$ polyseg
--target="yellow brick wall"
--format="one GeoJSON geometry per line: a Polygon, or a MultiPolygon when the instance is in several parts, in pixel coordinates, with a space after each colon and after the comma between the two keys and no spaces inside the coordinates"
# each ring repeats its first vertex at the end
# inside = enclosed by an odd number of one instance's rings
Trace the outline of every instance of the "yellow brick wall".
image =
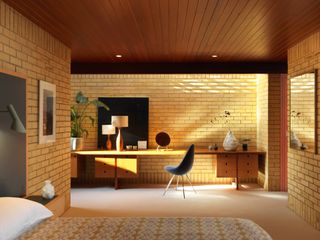
{"type": "Polygon", "coordinates": [[[70,119],[70,49],[56,39],[0,0],[0,69],[8,71],[16,72],[25,76],[28,91],[27,94],[27,139],[28,143],[27,182],[27,194],[31,195],[39,193],[45,179],[51,179],[58,195],[65,194],[68,196],[70,188],[70,149],[69,145],[70,119]],[[38,145],[38,81],[40,80],[56,84],[56,143],[38,145]]]}
{"type": "Polygon", "coordinates": [[[267,181],[265,181],[266,176],[266,170],[268,166],[268,162],[266,160],[268,157],[268,152],[267,154],[268,148],[268,86],[269,88],[268,79],[268,75],[258,75],[257,84],[257,146],[266,152],[266,157],[264,161],[259,161],[258,183],[266,189],[268,188],[267,181]]]}
{"type": "MultiPolygon", "coordinates": [[[[149,97],[149,148],[156,148],[155,135],[162,130],[168,132],[172,139],[169,147],[176,148],[184,148],[193,142],[198,147],[207,147],[211,144],[218,143],[221,148],[227,129],[222,124],[212,125],[210,120],[228,110],[231,114],[230,127],[238,139],[246,137],[251,139],[250,145],[256,146],[256,83],[257,75],[253,74],[172,74],[164,75],[160,74],[148,75],[71,75],[71,96],[73,101],[76,93],[80,90],[91,99],[99,97],[149,97]]],[[[169,160],[144,158],[140,162],[140,176],[137,181],[143,182],[147,181],[154,183],[167,181],[168,175],[164,174],[163,166],[167,164],[176,164],[182,159],[173,159],[169,160]]],[[[193,181],[201,183],[224,182],[230,182],[230,179],[217,179],[215,171],[216,161],[215,157],[207,156],[198,156],[191,175],[193,181]]],[[[97,128],[87,124],[89,135],[85,142],[85,147],[94,150],[97,146],[97,128]]],[[[95,108],[90,108],[90,115],[97,117],[97,112],[95,108]]]]}
{"type": "Polygon", "coordinates": [[[267,152],[264,160],[259,160],[259,166],[258,183],[269,191],[276,191],[280,189],[280,133],[279,129],[280,125],[280,74],[271,74],[267,75],[259,75],[257,83],[257,146],[267,152]]]}
{"type": "MultiPolygon", "coordinates": [[[[288,157],[288,184],[289,204],[289,208],[299,215],[316,228],[320,230],[320,155],[316,155],[308,152],[296,150],[289,148],[288,157]]],[[[288,72],[289,76],[293,76],[312,71],[320,68],[320,32],[312,35],[299,43],[288,50],[288,72]]],[[[316,90],[318,96],[320,95],[319,87],[316,90]]],[[[319,76],[317,80],[318,86],[319,86],[319,76]]],[[[319,137],[319,129],[317,129],[317,134],[319,137]]],[[[317,120],[319,126],[319,114],[317,120]]],[[[318,100],[318,107],[319,103],[319,97],[318,100]]]]}

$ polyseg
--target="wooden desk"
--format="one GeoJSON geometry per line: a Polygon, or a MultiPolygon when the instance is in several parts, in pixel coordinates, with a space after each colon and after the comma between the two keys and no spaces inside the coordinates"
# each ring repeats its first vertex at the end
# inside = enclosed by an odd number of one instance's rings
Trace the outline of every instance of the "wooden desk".
{"type": "MultiPolygon", "coordinates": [[[[203,148],[195,148],[195,155],[217,155],[217,177],[228,177],[236,179],[237,189],[239,189],[239,176],[253,177],[257,176],[258,170],[258,155],[265,155],[265,152],[254,148],[250,148],[246,152],[241,149],[236,151],[225,151],[221,148],[217,150],[210,150],[203,148]]],[[[125,151],[106,150],[86,151],[76,151],[71,153],[75,155],[86,156],[90,156],[98,158],[114,158],[115,163],[114,168],[114,183],[115,189],[118,189],[118,158],[126,158],[142,156],[169,156],[176,155],[182,157],[186,152],[186,150],[164,150],[159,151],[152,149],[147,150],[125,151]]]]}
{"type": "Polygon", "coordinates": [[[118,184],[118,158],[124,158],[133,157],[137,158],[139,156],[167,156],[178,155],[183,156],[186,152],[186,150],[162,150],[158,151],[153,149],[150,149],[146,150],[138,150],[122,151],[108,150],[86,151],[78,151],[72,152],[72,154],[86,156],[90,156],[104,158],[114,158],[114,185],[115,189],[118,189],[119,185],[118,184]]]}

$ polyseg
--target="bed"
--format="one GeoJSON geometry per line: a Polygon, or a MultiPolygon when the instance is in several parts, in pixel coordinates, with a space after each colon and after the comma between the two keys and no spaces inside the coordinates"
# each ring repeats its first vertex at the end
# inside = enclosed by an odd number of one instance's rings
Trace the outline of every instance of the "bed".
{"type": "Polygon", "coordinates": [[[228,239],[228,240],[235,239],[269,240],[271,238],[263,229],[253,222],[249,220],[236,218],[218,218],[212,217],[190,218],[146,218],[142,217],[132,218],[105,218],[101,217],[97,218],[69,218],[62,217],[48,220],[38,225],[33,229],[19,238],[24,240],[31,239],[49,239],[53,240],[58,239],[105,239],[120,240],[143,239],[147,240],[164,239],[213,239],[217,240],[228,239]]]}
{"type": "Polygon", "coordinates": [[[186,217],[182,218],[164,217],[95,217],[91,218],[81,217],[53,217],[52,212],[42,205],[38,203],[26,199],[18,198],[2,197],[0,201],[0,240],[23,239],[21,240],[32,239],[37,240],[48,239],[53,240],[84,239],[101,240],[99,239],[126,240],[137,239],[141,240],[182,239],[211,239],[220,240],[224,239],[266,240],[273,239],[262,228],[250,220],[237,218],[209,217],[186,217]]]}

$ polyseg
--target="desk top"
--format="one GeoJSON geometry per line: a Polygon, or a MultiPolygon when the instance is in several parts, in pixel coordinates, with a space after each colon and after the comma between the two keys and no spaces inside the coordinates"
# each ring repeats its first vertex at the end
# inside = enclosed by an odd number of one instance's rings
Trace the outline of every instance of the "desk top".
{"type": "Polygon", "coordinates": [[[135,156],[145,156],[164,155],[181,155],[185,154],[186,150],[161,150],[157,151],[156,149],[149,149],[145,150],[125,150],[121,151],[111,150],[100,150],[76,151],[72,152],[72,153],[80,155],[87,155],[104,156],[102,155],[109,156],[130,156],[128,155],[135,156]]]}
{"type": "Polygon", "coordinates": [[[204,154],[202,155],[209,154],[217,154],[215,155],[222,154],[265,154],[266,152],[260,149],[255,148],[253,147],[249,147],[248,150],[242,150],[242,149],[240,146],[237,150],[233,151],[226,151],[222,148],[220,148],[217,150],[211,150],[204,148],[196,148],[195,150],[195,154],[204,154]]]}
{"type": "MultiPolygon", "coordinates": [[[[110,150],[88,150],[76,151],[72,152],[73,154],[95,156],[149,156],[166,155],[170,156],[171,155],[184,155],[186,152],[186,150],[177,149],[173,150],[174,149],[164,150],[149,149],[145,150],[126,150],[122,151],[110,150]]],[[[227,154],[265,154],[265,151],[260,150],[255,148],[250,148],[246,151],[245,151],[240,148],[238,149],[240,150],[232,151],[225,151],[222,147],[217,150],[211,150],[203,148],[196,148],[195,150],[195,154],[209,155],[214,154],[212,155],[227,154]]]]}

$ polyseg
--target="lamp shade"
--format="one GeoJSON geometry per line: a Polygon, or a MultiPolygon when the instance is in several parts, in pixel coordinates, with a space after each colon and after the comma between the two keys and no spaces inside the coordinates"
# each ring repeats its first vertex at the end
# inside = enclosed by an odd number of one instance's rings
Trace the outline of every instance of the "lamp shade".
{"type": "Polygon", "coordinates": [[[12,120],[11,129],[16,131],[20,133],[25,133],[26,131],[24,126],[19,117],[12,104],[9,104],[7,107],[7,109],[9,113],[11,116],[12,120]]]}
{"type": "Polygon", "coordinates": [[[115,134],[115,127],[112,125],[102,125],[102,135],[110,135],[115,134]]]}
{"type": "Polygon", "coordinates": [[[128,127],[128,116],[112,116],[111,118],[111,122],[114,127],[122,128],[123,127],[128,127]]]}

